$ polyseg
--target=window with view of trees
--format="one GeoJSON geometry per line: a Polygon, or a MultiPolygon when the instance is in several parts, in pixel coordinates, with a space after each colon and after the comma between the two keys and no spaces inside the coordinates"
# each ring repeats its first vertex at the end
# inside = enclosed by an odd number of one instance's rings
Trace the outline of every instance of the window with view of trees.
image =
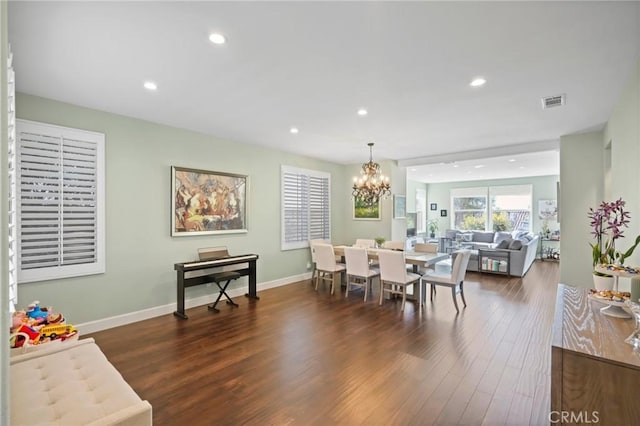
{"type": "Polygon", "coordinates": [[[519,231],[530,231],[531,227],[532,185],[511,185],[509,186],[497,186],[474,188],[459,188],[451,190],[452,220],[452,228],[466,230],[519,231]]]}

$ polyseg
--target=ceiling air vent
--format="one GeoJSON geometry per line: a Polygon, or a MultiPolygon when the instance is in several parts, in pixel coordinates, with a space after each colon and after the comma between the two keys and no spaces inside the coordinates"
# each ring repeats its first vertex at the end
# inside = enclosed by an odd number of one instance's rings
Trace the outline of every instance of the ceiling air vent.
{"type": "Polygon", "coordinates": [[[547,97],[542,98],[542,108],[545,109],[561,106],[565,104],[565,95],[564,94],[560,95],[547,97]]]}

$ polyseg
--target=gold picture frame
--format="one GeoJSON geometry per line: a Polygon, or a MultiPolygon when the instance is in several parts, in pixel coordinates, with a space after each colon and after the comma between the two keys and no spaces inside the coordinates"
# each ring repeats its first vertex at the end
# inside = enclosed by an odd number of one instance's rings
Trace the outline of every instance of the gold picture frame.
{"type": "Polygon", "coordinates": [[[241,233],[248,233],[247,222],[248,176],[244,175],[171,166],[171,236],[211,235],[216,234],[241,233]]]}

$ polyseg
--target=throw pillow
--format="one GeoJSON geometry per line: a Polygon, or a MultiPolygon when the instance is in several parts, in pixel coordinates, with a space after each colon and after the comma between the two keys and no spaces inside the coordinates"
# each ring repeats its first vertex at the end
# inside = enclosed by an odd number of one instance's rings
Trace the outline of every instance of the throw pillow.
{"type": "Polygon", "coordinates": [[[508,249],[510,245],[513,241],[510,237],[509,239],[506,239],[502,240],[497,244],[496,249],[508,249]]]}
{"type": "Polygon", "coordinates": [[[459,231],[450,229],[447,229],[445,232],[445,238],[448,238],[454,240],[456,239],[456,235],[460,232],[459,231]]]}
{"type": "Polygon", "coordinates": [[[522,241],[518,240],[512,240],[509,245],[508,248],[508,249],[513,250],[520,250],[522,247],[523,246],[522,241]]]}
{"type": "Polygon", "coordinates": [[[511,234],[510,232],[506,232],[498,231],[500,232],[496,232],[494,236],[494,243],[499,243],[504,240],[508,239],[511,240],[511,234]]]}

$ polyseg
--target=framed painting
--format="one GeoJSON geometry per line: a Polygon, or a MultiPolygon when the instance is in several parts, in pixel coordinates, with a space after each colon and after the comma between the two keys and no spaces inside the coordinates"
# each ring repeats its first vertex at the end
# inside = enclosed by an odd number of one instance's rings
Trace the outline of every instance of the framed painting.
{"type": "Polygon", "coordinates": [[[437,203],[431,203],[430,206],[430,210],[432,211],[436,211],[437,209],[437,203]]]}
{"type": "Polygon", "coordinates": [[[393,219],[402,219],[406,218],[406,195],[394,195],[393,198],[394,203],[393,204],[393,219]]]}
{"type": "Polygon", "coordinates": [[[369,206],[365,203],[359,198],[353,197],[353,218],[357,220],[381,220],[380,204],[379,200],[374,206],[369,206]]]}
{"type": "Polygon", "coordinates": [[[203,235],[247,232],[247,210],[248,176],[242,175],[186,168],[172,166],[171,171],[171,236],[203,235]]]}
{"type": "Polygon", "coordinates": [[[539,200],[538,207],[539,219],[548,220],[557,220],[557,215],[558,211],[557,206],[557,200],[539,200]]]}
{"type": "Polygon", "coordinates": [[[440,216],[442,217],[446,217],[447,215],[447,210],[445,209],[441,209],[440,212],[440,216]]]}

